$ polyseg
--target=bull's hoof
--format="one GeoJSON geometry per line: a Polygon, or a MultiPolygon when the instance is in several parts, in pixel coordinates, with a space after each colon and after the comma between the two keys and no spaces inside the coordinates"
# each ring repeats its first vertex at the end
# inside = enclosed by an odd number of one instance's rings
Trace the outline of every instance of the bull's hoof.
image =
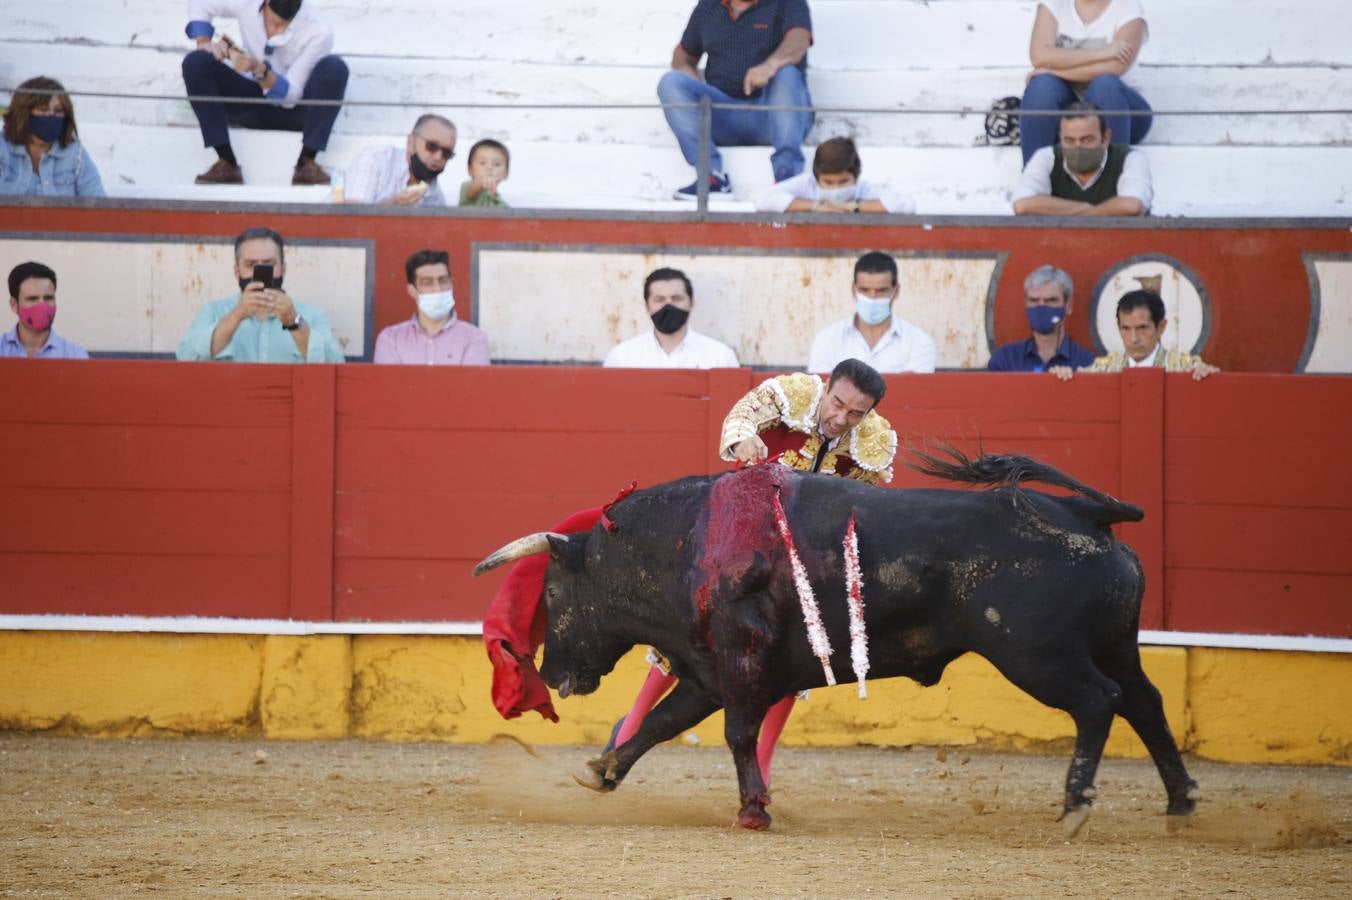
{"type": "Polygon", "coordinates": [[[1171,798],[1166,811],[1169,816],[1187,816],[1195,812],[1197,801],[1200,797],[1200,790],[1195,783],[1191,783],[1183,798],[1171,798]]]}
{"type": "Polygon", "coordinates": [[[574,772],[572,777],[580,786],[599,792],[609,792],[614,790],[620,785],[618,781],[608,777],[607,772],[609,767],[604,758],[591,760],[582,767],[574,772]]]}
{"type": "Polygon", "coordinates": [[[1086,803],[1064,811],[1061,820],[1066,839],[1071,840],[1075,838],[1089,818],[1092,811],[1092,806],[1086,803]]]}
{"type": "Polygon", "coordinates": [[[739,812],[735,824],[739,827],[751,830],[762,831],[769,828],[772,820],[770,816],[763,807],[757,806],[743,807],[739,812]]]}

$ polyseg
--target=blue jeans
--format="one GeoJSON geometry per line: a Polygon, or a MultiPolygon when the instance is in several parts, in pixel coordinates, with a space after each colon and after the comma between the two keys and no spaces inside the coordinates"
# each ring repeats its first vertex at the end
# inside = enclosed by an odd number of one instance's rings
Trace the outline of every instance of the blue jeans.
{"type": "MultiPolygon", "coordinates": [[[[206,147],[217,147],[229,143],[228,125],[267,130],[303,131],[303,146],[318,151],[324,150],[340,110],[339,106],[313,106],[285,108],[279,105],[254,105],[193,102],[192,107],[198,119],[206,147]]],[[[188,96],[263,97],[264,93],[256,82],[241,75],[230,66],[215,59],[208,50],[193,50],[184,58],[182,68],[188,96]]],[[[306,82],[302,94],[305,99],[340,100],[344,97],[349,71],[345,62],[338,56],[330,55],[319,60],[306,82]]]]}
{"type": "MultiPolygon", "coordinates": [[[[1140,93],[1129,87],[1116,75],[1103,75],[1092,80],[1084,91],[1084,99],[1105,110],[1150,111],[1151,107],[1140,93]]],[[[1070,85],[1058,76],[1039,74],[1029,81],[1022,99],[1022,110],[1060,110],[1078,98],[1070,85]]],[[[1021,148],[1025,165],[1036,150],[1059,141],[1060,118],[1049,116],[1031,116],[1020,118],[1021,148]]],[[[1152,125],[1152,116],[1109,115],[1104,118],[1112,134],[1112,144],[1136,144],[1144,140],[1152,125]]]]}
{"type": "MultiPolygon", "coordinates": [[[[721,90],[683,72],[670,70],[660,79],[657,94],[662,103],[697,103],[706,95],[715,103],[731,103],[746,107],[746,111],[719,109],[712,110],[712,146],[710,150],[711,172],[723,173],[723,161],[717,145],[739,146],[769,145],[774,147],[771,160],[775,180],[779,181],[801,173],[805,165],[801,147],[816,116],[811,112],[754,112],[754,108],[768,106],[811,106],[811,100],[804,73],[795,66],[785,66],[778,71],[758,97],[748,100],[731,97],[721,90]]],[[[699,148],[699,109],[667,109],[663,111],[686,161],[693,166],[697,164],[699,148]]]]}

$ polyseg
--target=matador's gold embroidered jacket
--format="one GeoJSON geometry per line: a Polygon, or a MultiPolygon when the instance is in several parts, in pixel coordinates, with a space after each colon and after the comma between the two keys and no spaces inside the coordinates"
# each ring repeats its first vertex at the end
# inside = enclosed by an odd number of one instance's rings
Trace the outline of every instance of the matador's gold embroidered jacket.
{"type": "MultiPolygon", "coordinates": [[[[768,379],[737,402],[724,420],[720,442],[720,457],[728,462],[736,459],[732,448],[746,438],[758,434],[769,450],[769,459],[799,470],[810,471],[820,447],[821,437],[816,429],[818,408],[826,389],[826,380],[816,375],[796,373],[768,379]]],[[[875,411],[870,411],[855,427],[841,437],[823,459],[820,471],[874,484],[891,482],[893,462],[897,447],[897,435],[888,422],[875,411]]]]}
{"type": "MultiPolygon", "coordinates": [[[[1201,357],[1178,350],[1170,350],[1160,347],[1151,367],[1164,369],[1169,372],[1190,372],[1195,366],[1204,362],[1201,357]]],[[[1121,372],[1128,368],[1128,356],[1121,352],[1112,352],[1095,359],[1092,365],[1083,371],[1098,372],[1121,372]]]]}

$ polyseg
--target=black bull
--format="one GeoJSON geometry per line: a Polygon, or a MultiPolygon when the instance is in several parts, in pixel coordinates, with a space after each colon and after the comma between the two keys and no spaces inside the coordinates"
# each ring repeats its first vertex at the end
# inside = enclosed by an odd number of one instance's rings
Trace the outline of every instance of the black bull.
{"type": "Polygon", "coordinates": [[[599,524],[590,534],[536,534],[508,545],[481,563],[476,573],[535,551],[551,553],[544,590],[548,621],[541,675],[562,696],[590,693],[634,645],[652,644],[670,661],[680,683],[651,713],[631,740],[588,763],[590,787],[613,790],[643,753],[724,708],[726,740],[734,756],[740,790],[739,825],[768,827],[768,793],[756,760],[757,737],[766,711],[782,697],[827,683],[822,662],[813,651],[787,545],[778,526],[776,497],[820,610],[835,681],[854,681],[843,537],[853,520],[857,536],[869,678],[907,676],[926,686],[936,684],[949,663],[966,652],[978,653],[1033,698],[1072,715],[1077,732],[1066,782],[1064,817],[1071,834],[1085,821],[1095,794],[1094,779],[1114,714],[1123,715],[1148,748],[1167,789],[1169,814],[1190,814],[1197,794],[1166,722],[1159,693],[1142,670],[1137,640],[1144,578],[1136,555],[1110,533],[1111,524],[1142,519],[1142,512],[1035,461],[1018,456],[965,457],[953,451],[947,460],[920,454],[919,470],[948,480],[989,485],[990,491],[884,490],[835,477],[800,475],[780,466],[764,466],[720,476],[687,478],[633,494],[610,509],[613,531],[599,524]],[[1036,480],[1074,492],[1071,497],[1021,489],[1022,480],[1036,480]]]}

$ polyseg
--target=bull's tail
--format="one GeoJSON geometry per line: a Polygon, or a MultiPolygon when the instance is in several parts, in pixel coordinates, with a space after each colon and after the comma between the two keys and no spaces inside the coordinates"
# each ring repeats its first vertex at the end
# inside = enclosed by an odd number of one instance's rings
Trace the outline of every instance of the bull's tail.
{"type": "Polygon", "coordinates": [[[1043,483],[1066,489],[1092,501],[1096,506],[1090,516],[1097,524],[1107,526],[1123,522],[1137,522],[1144,518],[1143,510],[1075,480],[1049,465],[1025,456],[981,453],[974,459],[952,445],[940,444],[936,454],[910,447],[910,459],[905,461],[907,466],[923,474],[950,481],[1013,489],[1017,503],[1021,483],[1026,481],[1043,483]]]}

